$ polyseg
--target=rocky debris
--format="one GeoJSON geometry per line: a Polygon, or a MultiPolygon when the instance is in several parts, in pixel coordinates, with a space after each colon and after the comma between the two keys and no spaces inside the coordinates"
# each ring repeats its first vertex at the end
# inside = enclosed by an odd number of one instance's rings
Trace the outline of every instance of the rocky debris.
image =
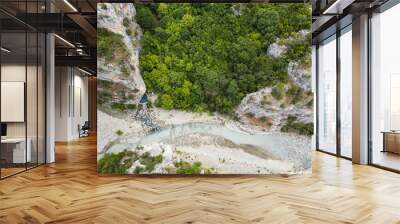
{"type": "MultiPolygon", "coordinates": [[[[298,122],[307,123],[313,123],[313,110],[307,104],[312,98],[312,96],[307,99],[302,100],[296,104],[285,104],[285,97],[279,100],[272,96],[272,87],[266,87],[256,92],[248,94],[241,102],[239,106],[237,107],[236,112],[241,122],[262,128],[267,131],[280,131],[282,127],[286,122],[289,117],[296,117],[298,122]]],[[[285,88],[286,91],[289,88],[285,88]]]]}
{"type": "Polygon", "coordinates": [[[281,45],[277,42],[270,44],[267,51],[269,55],[275,58],[278,58],[282,56],[287,50],[287,46],[285,45],[281,45]]]}
{"type": "Polygon", "coordinates": [[[133,118],[141,122],[143,130],[146,130],[146,132],[156,131],[160,129],[160,125],[156,123],[155,115],[153,110],[150,108],[148,108],[147,104],[139,104],[138,108],[133,118]]]}
{"type": "Polygon", "coordinates": [[[303,68],[296,62],[289,62],[287,71],[288,73],[289,78],[298,86],[304,90],[307,91],[311,91],[311,69],[309,68],[303,68]]]}
{"type": "MultiPolygon", "coordinates": [[[[97,114],[98,120],[102,122],[98,122],[98,129],[97,134],[98,136],[97,141],[97,145],[98,153],[102,153],[107,149],[108,145],[114,142],[119,141],[125,141],[125,139],[133,138],[131,136],[139,137],[144,135],[144,133],[139,122],[134,122],[134,120],[129,120],[115,117],[103,112],[99,110],[97,114]],[[129,136],[129,138],[126,137],[129,136]]],[[[130,139],[133,140],[135,139],[130,139]]]]}
{"type": "MultiPolygon", "coordinates": [[[[168,169],[169,170],[175,167],[174,166],[173,149],[171,145],[156,142],[151,144],[139,147],[139,151],[137,147],[135,150],[140,155],[141,155],[147,152],[153,157],[157,156],[162,155],[162,162],[158,164],[155,165],[154,170],[150,173],[168,173],[168,169]]],[[[128,173],[132,174],[136,168],[138,166],[144,169],[145,165],[140,163],[140,160],[136,160],[132,165],[130,169],[128,169],[128,173]]]]}
{"type": "MultiPolygon", "coordinates": [[[[162,155],[162,162],[155,165],[154,170],[150,173],[155,174],[172,174],[176,172],[176,168],[175,164],[180,161],[184,161],[193,164],[197,162],[201,162],[202,171],[199,173],[203,174],[211,170],[216,173],[225,174],[252,174],[256,173],[267,174],[291,174],[295,173],[294,164],[287,161],[283,161],[271,159],[264,159],[246,152],[239,147],[230,144],[226,146],[219,144],[214,144],[214,137],[195,134],[175,139],[171,139],[165,142],[156,142],[141,146],[133,150],[140,155],[148,152],[152,157],[162,155]]],[[[131,174],[135,173],[136,166],[144,169],[146,167],[137,160],[132,165],[127,172],[131,174]]],[[[220,142],[221,140],[215,141],[220,142]]]]}
{"type": "MultiPolygon", "coordinates": [[[[140,40],[142,37],[142,30],[135,20],[136,10],[133,4],[103,3],[98,5],[98,27],[105,28],[117,34],[119,34],[123,37],[123,41],[130,55],[124,63],[114,63],[106,61],[102,58],[98,58],[98,78],[104,80],[111,81],[114,83],[119,83],[124,85],[131,90],[135,90],[138,97],[144,94],[146,90],[145,85],[140,73],[139,64],[140,40]],[[127,70],[122,67],[127,65],[130,70],[130,74],[128,76],[122,71],[125,70],[127,70]]],[[[135,101],[141,100],[136,97],[135,101]]]]}

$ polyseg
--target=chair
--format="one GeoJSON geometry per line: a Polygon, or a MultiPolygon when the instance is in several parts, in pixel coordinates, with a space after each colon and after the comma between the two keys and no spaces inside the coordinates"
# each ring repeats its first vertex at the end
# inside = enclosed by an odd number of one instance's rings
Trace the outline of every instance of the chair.
{"type": "Polygon", "coordinates": [[[78,126],[79,136],[79,138],[84,137],[90,136],[89,135],[90,124],[89,121],[85,121],[85,122],[81,128],[79,124],[78,126]]]}

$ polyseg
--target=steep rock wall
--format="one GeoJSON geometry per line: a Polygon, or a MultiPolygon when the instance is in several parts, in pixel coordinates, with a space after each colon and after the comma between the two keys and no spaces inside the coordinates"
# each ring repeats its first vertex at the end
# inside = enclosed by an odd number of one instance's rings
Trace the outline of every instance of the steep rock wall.
{"type": "MultiPolygon", "coordinates": [[[[144,82],[140,73],[139,62],[140,44],[140,40],[142,37],[142,30],[135,20],[136,11],[134,5],[135,4],[129,4],[103,3],[98,5],[98,27],[107,29],[107,30],[120,35],[123,37],[122,39],[127,51],[129,52],[129,56],[125,61],[118,63],[106,60],[103,56],[98,58],[98,79],[111,82],[112,84],[121,88],[126,89],[127,94],[132,94],[128,97],[132,104],[137,102],[146,90],[144,82]],[[128,66],[128,72],[124,70],[124,66],[128,66]]],[[[118,100],[118,96],[113,96],[113,100],[118,100]]]]}

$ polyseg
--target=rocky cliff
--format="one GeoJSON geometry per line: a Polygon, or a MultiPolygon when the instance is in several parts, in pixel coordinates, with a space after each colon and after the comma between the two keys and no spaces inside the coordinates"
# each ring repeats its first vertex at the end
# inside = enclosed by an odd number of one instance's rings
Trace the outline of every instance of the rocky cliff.
{"type": "MultiPolygon", "coordinates": [[[[145,85],[140,73],[139,64],[140,42],[142,35],[142,30],[135,20],[136,11],[133,4],[116,4],[102,3],[98,5],[98,28],[107,30],[107,35],[114,35],[118,37],[122,40],[122,45],[123,51],[119,49],[110,49],[114,52],[108,58],[98,53],[98,71],[100,103],[104,102],[106,103],[110,101],[114,102],[114,106],[121,109],[125,105],[135,105],[146,90],[145,85]],[[119,55],[121,52],[126,52],[123,56],[119,55]]],[[[110,42],[110,48],[113,48],[110,42]]]]}
{"type": "MultiPolygon", "coordinates": [[[[300,129],[312,129],[313,117],[313,96],[311,86],[311,71],[310,66],[301,61],[290,61],[287,66],[287,70],[288,82],[285,84],[281,84],[270,87],[266,87],[256,92],[249,94],[243,98],[240,104],[236,109],[236,113],[240,121],[245,124],[249,124],[263,129],[269,131],[294,131],[303,134],[311,134],[309,130],[294,130],[293,127],[300,129]]],[[[303,30],[293,36],[286,39],[277,39],[277,41],[269,46],[267,51],[270,56],[277,59],[278,58],[284,57],[293,42],[306,39],[309,32],[303,30]]]]}

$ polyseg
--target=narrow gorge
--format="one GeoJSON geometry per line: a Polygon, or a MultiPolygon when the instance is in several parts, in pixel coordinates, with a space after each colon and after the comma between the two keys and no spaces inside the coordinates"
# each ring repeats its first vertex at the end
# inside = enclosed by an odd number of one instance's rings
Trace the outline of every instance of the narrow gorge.
{"type": "MultiPolygon", "coordinates": [[[[268,15],[268,9],[255,4],[251,6],[239,4],[202,4],[158,4],[144,5],[99,3],[98,8],[98,168],[99,173],[144,174],[291,174],[306,172],[311,168],[311,137],[313,130],[313,94],[311,88],[310,53],[305,49],[303,54],[296,54],[292,52],[311,38],[304,24],[295,25],[292,33],[269,36],[268,24],[263,27],[254,27],[241,36],[235,37],[223,28],[214,28],[226,34],[222,36],[200,20],[210,16],[220,16],[218,10],[229,14],[229,19],[237,22],[238,28],[247,23],[253,10],[259,20],[268,15]],[[235,54],[239,57],[256,57],[245,63],[231,58],[235,54]],[[200,30],[216,38],[215,42],[205,35],[199,40],[200,30]],[[236,39],[230,44],[224,42],[226,37],[236,39]],[[208,41],[215,44],[201,45],[208,41]]],[[[290,7],[281,10],[289,11],[290,7]]]]}

